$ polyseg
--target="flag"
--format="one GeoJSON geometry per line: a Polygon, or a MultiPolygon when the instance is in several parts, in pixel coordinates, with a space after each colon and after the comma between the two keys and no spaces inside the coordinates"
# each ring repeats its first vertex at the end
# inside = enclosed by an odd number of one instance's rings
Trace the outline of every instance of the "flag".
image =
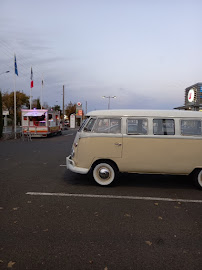
{"type": "Polygon", "coordinates": [[[31,70],[31,75],[30,80],[31,78],[31,83],[30,88],[33,88],[34,84],[33,83],[33,76],[32,67],[31,70]]]}
{"type": "Polygon", "coordinates": [[[14,65],[15,73],[18,77],[18,71],[17,66],[16,55],[14,55],[14,65]]]}

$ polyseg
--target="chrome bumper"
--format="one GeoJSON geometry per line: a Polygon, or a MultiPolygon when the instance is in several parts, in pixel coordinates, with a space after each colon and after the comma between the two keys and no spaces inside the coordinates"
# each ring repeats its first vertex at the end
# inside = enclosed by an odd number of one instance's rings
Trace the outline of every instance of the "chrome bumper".
{"type": "Polygon", "coordinates": [[[83,174],[87,174],[89,170],[89,169],[78,167],[76,167],[74,162],[71,158],[71,154],[70,156],[66,157],[66,165],[67,169],[72,171],[73,172],[83,174]]]}

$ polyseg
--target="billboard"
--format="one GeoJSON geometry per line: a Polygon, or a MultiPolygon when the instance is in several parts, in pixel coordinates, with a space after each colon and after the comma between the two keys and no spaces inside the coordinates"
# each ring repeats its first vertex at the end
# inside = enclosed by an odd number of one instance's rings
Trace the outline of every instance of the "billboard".
{"type": "Polygon", "coordinates": [[[202,83],[198,83],[186,88],[185,91],[185,106],[202,107],[202,83]]]}

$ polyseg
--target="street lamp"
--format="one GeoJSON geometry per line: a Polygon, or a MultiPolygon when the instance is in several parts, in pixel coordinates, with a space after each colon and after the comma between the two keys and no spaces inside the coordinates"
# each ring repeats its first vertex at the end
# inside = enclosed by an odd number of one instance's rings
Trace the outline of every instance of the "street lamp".
{"type": "Polygon", "coordinates": [[[10,71],[7,71],[0,73],[0,75],[7,73],[11,72],[10,71]]]}
{"type": "Polygon", "coordinates": [[[112,98],[116,98],[116,96],[104,96],[101,98],[108,98],[108,109],[110,109],[110,99],[112,98]]]}

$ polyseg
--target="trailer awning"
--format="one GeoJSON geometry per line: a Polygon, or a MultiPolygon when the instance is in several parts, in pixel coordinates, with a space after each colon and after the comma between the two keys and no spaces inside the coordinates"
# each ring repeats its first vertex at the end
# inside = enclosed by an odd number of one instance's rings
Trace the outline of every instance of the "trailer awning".
{"type": "Polygon", "coordinates": [[[28,117],[29,116],[34,116],[32,117],[36,116],[34,117],[39,116],[41,116],[45,114],[45,112],[41,112],[34,111],[30,112],[29,112],[23,115],[28,117]]]}

